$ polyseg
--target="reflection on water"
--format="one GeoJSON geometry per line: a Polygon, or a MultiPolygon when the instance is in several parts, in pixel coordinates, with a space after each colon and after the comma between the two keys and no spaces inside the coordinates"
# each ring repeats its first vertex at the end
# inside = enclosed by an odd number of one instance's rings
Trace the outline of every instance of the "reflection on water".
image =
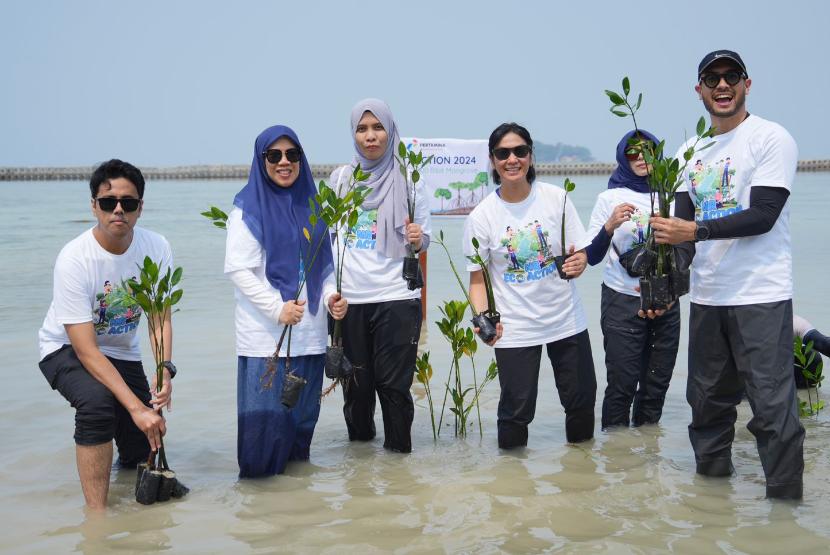
{"type": "MultiPolygon", "coordinates": [[[[35,335],[49,302],[52,262],[63,243],[91,224],[83,219],[88,209],[83,183],[2,184],[0,200],[7,207],[36,187],[45,212],[56,216],[50,226],[13,214],[0,221],[3,259],[15,263],[0,275],[0,343],[5,361],[0,422],[4,447],[0,455],[0,491],[2,495],[0,553],[91,553],[169,551],[173,553],[326,552],[608,552],[747,553],[826,552],[830,533],[830,419],[825,413],[805,421],[805,500],[801,504],[765,501],[763,474],[751,434],[744,427],[750,416],[748,405],[740,406],[733,458],[738,474],[725,480],[696,476],[687,434],[689,411],[685,401],[685,317],[680,356],[661,425],[599,433],[594,441],[574,447],[564,444],[564,424],[549,364],[543,357],[537,414],[526,448],[504,453],[496,448],[495,417],[499,386],[493,382],[481,395],[483,438],[475,425],[466,441],[454,439],[451,419],[434,444],[423,387],[413,386],[417,404],[411,456],[384,452],[381,440],[350,444],[346,439],[339,390],[325,400],[309,463],[290,463],[285,475],[269,479],[239,481],[236,476],[235,358],[233,352],[231,287],[221,274],[225,236],[197,215],[208,204],[227,206],[240,183],[149,183],[142,223],[167,235],[185,272],[182,311],[175,317],[177,375],[167,443],[172,466],[192,491],[185,499],[143,508],[133,501],[134,472],[114,472],[107,515],[86,517],[74,462],[71,409],[49,388],[37,369],[35,335]]],[[[809,294],[826,288],[830,245],[811,242],[809,264],[799,250],[822,232],[821,210],[794,195],[793,222],[796,269],[796,308],[821,328],[830,328],[830,295],[809,294]]],[[[435,325],[438,301],[461,296],[438,249],[429,258],[429,336],[426,341],[435,370],[433,393],[438,410],[450,356],[435,325]]],[[[598,328],[600,271],[592,268],[577,282],[590,322],[601,398],[605,383],[601,336],[598,328]]],[[[585,221],[602,182],[601,178],[582,178],[575,201],[585,221]]],[[[462,219],[437,219],[433,227],[444,230],[450,246],[458,243],[462,219]]],[[[798,175],[797,191],[804,187],[806,198],[820,198],[821,176],[798,175]]],[[[478,366],[484,368],[492,353],[483,347],[478,366]]]]}

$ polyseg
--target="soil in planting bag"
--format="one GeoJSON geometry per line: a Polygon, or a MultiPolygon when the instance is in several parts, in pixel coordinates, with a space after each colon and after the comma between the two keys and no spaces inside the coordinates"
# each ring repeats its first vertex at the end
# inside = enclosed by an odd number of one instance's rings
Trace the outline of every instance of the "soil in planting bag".
{"type": "Polygon", "coordinates": [[[617,251],[619,261],[630,277],[644,277],[652,270],[656,262],[657,256],[655,252],[650,250],[645,247],[645,243],[642,243],[621,254],[617,251]]]}
{"type": "Polygon", "coordinates": [[[409,290],[414,290],[423,286],[423,279],[418,258],[406,256],[403,261],[402,276],[407,282],[407,286],[409,290]]]}
{"type": "Polygon", "coordinates": [[[176,499],[184,497],[190,491],[189,488],[176,479],[175,480],[171,493],[171,496],[176,499]]]}
{"type": "Polygon", "coordinates": [[[172,497],[173,495],[173,499],[180,499],[189,493],[190,493],[190,488],[180,482],[177,477],[173,486],[173,491],[169,492],[172,497]]]}
{"type": "Polygon", "coordinates": [[[641,300],[640,307],[642,311],[653,310],[653,305],[652,284],[650,278],[641,277],[639,281],[640,291],[640,298],[641,300]]]}
{"type": "Polygon", "coordinates": [[[674,297],[679,298],[684,295],[689,293],[690,289],[690,272],[688,268],[684,270],[673,270],[670,275],[672,292],[674,297]]]}
{"type": "Polygon", "coordinates": [[[563,269],[564,262],[573,255],[569,254],[564,256],[555,256],[554,259],[558,273],[561,279],[566,280],[572,279],[566,274],[563,269]]]}
{"type": "Polygon", "coordinates": [[[177,481],[175,472],[168,469],[161,471],[162,477],[158,492],[157,501],[167,501],[171,498],[173,489],[177,481]]]}
{"type": "Polygon", "coordinates": [[[138,495],[139,486],[140,486],[143,475],[149,466],[147,462],[141,462],[136,467],[137,471],[136,476],[135,490],[135,494],[138,495]]]}
{"type": "Polygon", "coordinates": [[[136,495],[136,501],[142,504],[147,505],[157,502],[159,490],[162,480],[162,472],[155,470],[145,469],[142,476],[136,495]]]}
{"type": "Polygon", "coordinates": [[[353,372],[352,365],[346,356],[342,347],[338,346],[330,346],[326,348],[325,369],[325,373],[326,377],[333,380],[346,379],[350,378],[353,372]]]}
{"type": "Polygon", "coordinates": [[[650,278],[651,282],[652,305],[654,309],[665,309],[669,307],[667,306],[677,299],[673,295],[670,277],[669,275],[664,275],[660,276],[654,276],[650,278]]]}
{"type": "Polygon", "coordinates": [[[497,336],[496,324],[500,321],[500,314],[497,312],[490,314],[482,312],[471,319],[473,326],[479,328],[478,337],[487,344],[497,336]]]}
{"type": "Polygon", "coordinates": [[[293,408],[297,402],[302,389],[308,381],[303,378],[290,372],[285,375],[283,380],[281,398],[281,403],[287,408],[293,408]]]}

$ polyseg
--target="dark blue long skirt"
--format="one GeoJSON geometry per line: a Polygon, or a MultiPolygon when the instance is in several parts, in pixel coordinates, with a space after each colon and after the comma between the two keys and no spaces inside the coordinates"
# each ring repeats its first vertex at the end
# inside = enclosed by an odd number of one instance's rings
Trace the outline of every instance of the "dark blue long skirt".
{"type": "Polygon", "coordinates": [[[267,358],[238,356],[237,404],[238,412],[238,451],[239,477],[246,478],[269,476],[283,473],[289,460],[308,460],[311,440],[320,413],[320,402],[325,354],[294,357],[291,358],[291,367],[294,373],[303,377],[308,381],[302,389],[298,403],[291,409],[286,409],[280,401],[285,370],[285,358],[279,358],[277,374],[270,389],[263,389],[261,379],[266,371],[267,358]]]}

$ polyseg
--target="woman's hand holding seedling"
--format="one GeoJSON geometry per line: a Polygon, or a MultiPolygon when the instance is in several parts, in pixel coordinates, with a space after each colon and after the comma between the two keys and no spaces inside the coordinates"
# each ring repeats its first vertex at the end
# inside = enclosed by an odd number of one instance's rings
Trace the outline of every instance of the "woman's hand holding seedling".
{"type": "Polygon", "coordinates": [[[571,245],[568,252],[569,256],[563,265],[563,271],[567,274],[569,278],[577,278],[583,273],[587,266],[587,255],[583,249],[575,253],[575,245],[571,245]]]}
{"type": "Polygon", "coordinates": [[[627,203],[623,203],[615,207],[604,226],[609,236],[624,223],[628,221],[636,209],[632,204],[627,203]]]}
{"type": "MultiPolygon", "coordinates": [[[[502,336],[503,334],[503,325],[499,321],[495,326],[496,330],[496,334],[495,338],[486,343],[490,346],[493,347],[502,336]]],[[[473,331],[477,334],[481,331],[479,327],[474,327],[473,331]]]]}
{"type": "Polygon", "coordinates": [[[284,325],[295,325],[299,323],[304,314],[306,301],[304,300],[291,300],[284,303],[279,319],[279,322],[284,325]]]}
{"type": "Polygon", "coordinates": [[[412,246],[416,252],[422,249],[422,229],[420,225],[416,223],[411,223],[408,217],[405,220],[405,224],[406,242],[412,245],[412,246]]]}
{"type": "Polygon", "coordinates": [[[328,299],[328,308],[329,312],[335,320],[342,320],[346,315],[348,304],[347,300],[338,293],[334,292],[328,299]]]}

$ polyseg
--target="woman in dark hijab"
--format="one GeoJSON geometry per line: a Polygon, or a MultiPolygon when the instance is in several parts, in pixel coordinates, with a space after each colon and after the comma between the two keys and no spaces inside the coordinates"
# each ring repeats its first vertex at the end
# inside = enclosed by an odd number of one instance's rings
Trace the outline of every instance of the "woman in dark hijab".
{"type": "Polygon", "coordinates": [[[657,423],[661,417],[664,400],[672,374],[679,344],[680,316],[678,303],[654,319],[638,316],[640,306],[638,278],[629,274],[620,261],[620,256],[644,243],[649,229],[648,223],[652,210],[650,189],[647,181],[649,169],[636,143],[648,142],[655,146],[660,142],[646,130],[628,132],[617,145],[617,167],[609,180],[608,189],[599,194],[591,216],[588,233],[594,240],[586,250],[589,264],[596,265],[608,256],[604,271],[601,301],[601,328],[603,332],[607,375],[607,384],[602,409],[602,428],[657,423]]]}
{"type": "Polygon", "coordinates": [[[238,460],[241,477],[257,477],[283,473],[288,460],[307,460],[312,437],[319,414],[327,331],[326,309],[336,319],[342,319],[346,311],[346,300],[336,293],[330,244],[327,227],[321,223],[311,227],[309,201],[317,193],[309,165],[299,140],[293,130],[284,126],[272,126],[257,136],[248,183],[234,198],[234,208],[228,216],[225,272],[234,284],[236,301],[235,322],[238,363],[237,399],[238,409],[238,460]],[[292,326],[290,338],[291,372],[307,381],[295,406],[289,409],[282,405],[281,398],[289,342],[284,342],[279,353],[273,387],[264,389],[261,379],[266,373],[268,359],[273,355],[278,340],[286,326],[292,326]]]}

